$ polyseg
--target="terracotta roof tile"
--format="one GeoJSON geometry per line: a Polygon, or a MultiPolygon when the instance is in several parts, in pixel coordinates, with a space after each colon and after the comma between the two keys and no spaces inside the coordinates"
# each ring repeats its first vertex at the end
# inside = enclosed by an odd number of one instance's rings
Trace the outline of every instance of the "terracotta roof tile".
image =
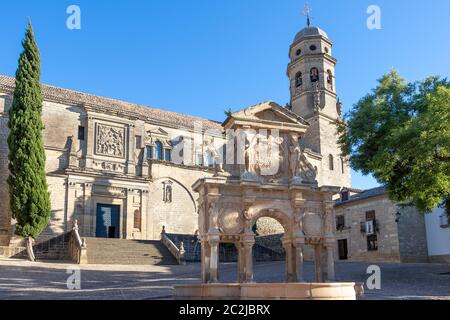
{"type": "MultiPolygon", "coordinates": [[[[44,100],[77,105],[85,104],[101,112],[106,111],[112,112],[124,115],[128,115],[136,117],[142,120],[146,120],[150,122],[155,122],[159,124],[165,124],[181,128],[185,128],[192,129],[195,121],[202,123],[203,129],[216,129],[223,130],[220,123],[206,119],[178,113],[122,101],[79,92],[48,85],[41,84],[44,100]]],[[[0,75],[0,90],[4,91],[7,93],[12,93],[15,86],[15,78],[3,75],[0,75]]]]}

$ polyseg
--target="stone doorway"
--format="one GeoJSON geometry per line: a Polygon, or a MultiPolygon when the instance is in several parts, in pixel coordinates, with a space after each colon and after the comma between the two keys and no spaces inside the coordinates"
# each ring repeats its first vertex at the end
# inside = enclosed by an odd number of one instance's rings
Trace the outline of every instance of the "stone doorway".
{"type": "Polygon", "coordinates": [[[120,230],[120,205],[103,204],[99,203],[97,204],[96,227],[96,237],[101,238],[119,238],[120,230]]]}
{"type": "Polygon", "coordinates": [[[339,260],[347,260],[348,258],[348,243],[347,239],[340,239],[342,240],[338,240],[338,246],[339,260]]]}

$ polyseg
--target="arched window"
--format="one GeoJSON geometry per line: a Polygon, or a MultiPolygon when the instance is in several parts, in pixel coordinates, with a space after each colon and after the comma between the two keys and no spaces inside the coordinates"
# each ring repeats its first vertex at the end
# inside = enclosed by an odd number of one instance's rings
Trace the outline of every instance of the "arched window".
{"type": "Polygon", "coordinates": [[[341,156],[341,169],[343,175],[345,172],[345,163],[343,158],[341,156]]]}
{"type": "Polygon", "coordinates": [[[332,171],[334,170],[334,159],[333,155],[330,154],[329,157],[329,170],[332,171]]]}
{"type": "Polygon", "coordinates": [[[327,83],[330,90],[333,90],[333,75],[331,71],[332,70],[327,70],[327,83]]]}
{"type": "Polygon", "coordinates": [[[318,68],[315,67],[310,70],[310,76],[311,82],[318,82],[319,80],[319,72],[318,68]]]}
{"type": "Polygon", "coordinates": [[[163,147],[161,142],[157,141],[155,144],[154,151],[154,157],[152,158],[159,160],[163,160],[163,147]]]}
{"type": "Polygon", "coordinates": [[[295,84],[296,88],[301,87],[303,83],[302,74],[303,73],[299,72],[295,75],[295,84]]]}

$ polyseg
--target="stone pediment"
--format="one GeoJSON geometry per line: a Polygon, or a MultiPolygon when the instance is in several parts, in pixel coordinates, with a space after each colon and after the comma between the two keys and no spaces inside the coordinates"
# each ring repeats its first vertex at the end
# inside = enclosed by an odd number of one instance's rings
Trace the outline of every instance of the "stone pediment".
{"type": "Polygon", "coordinates": [[[286,127],[284,126],[306,128],[309,124],[304,119],[298,116],[286,108],[281,106],[274,102],[268,101],[242,110],[231,114],[223,125],[225,128],[233,126],[233,124],[239,124],[259,127],[260,126],[265,126],[270,128],[279,127],[286,127]]]}
{"type": "Polygon", "coordinates": [[[158,129],[152,129],[147,131],[147,135],[152,136],[150,135],[159,136],[166,136],[164,137],[168,136],[168,132],[167,132],[161,128],[156,128],[158,129]]]}
{"type": "Polygon", "coordinates": [[[171,141],[170,141],[168,132],[159,127],[159,128],[149,130],[146,132],[147,134],[145,138],[145,143],[149,145],[154,146],[157,142],[161,142],[165,149],[166,148],[171,148],[172,146],[171,141]]]}

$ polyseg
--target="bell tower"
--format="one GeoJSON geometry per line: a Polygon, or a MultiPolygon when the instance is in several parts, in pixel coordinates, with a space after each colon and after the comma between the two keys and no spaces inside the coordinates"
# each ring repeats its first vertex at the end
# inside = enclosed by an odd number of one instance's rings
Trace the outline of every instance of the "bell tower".
{"type": "Polygon", "coordinates": [[[348,161],[341,156],[341,151],[337,142],[337,128],[336,121],[341,118],[341,104],[336,94],[335,77],[335,69],[337,61],[332,55],[332,42],[321,28],[310,26],[309,10],[306,14],[308,18],[307,26],[296,35],[289,52],[290,61],[287,71],[290,82],[291,110],[306,120],[311,126],[301,142],[306,151],[316,155],[318,171],[319,184],[347,187],[351,187],[350,169],[348,161]]]}

